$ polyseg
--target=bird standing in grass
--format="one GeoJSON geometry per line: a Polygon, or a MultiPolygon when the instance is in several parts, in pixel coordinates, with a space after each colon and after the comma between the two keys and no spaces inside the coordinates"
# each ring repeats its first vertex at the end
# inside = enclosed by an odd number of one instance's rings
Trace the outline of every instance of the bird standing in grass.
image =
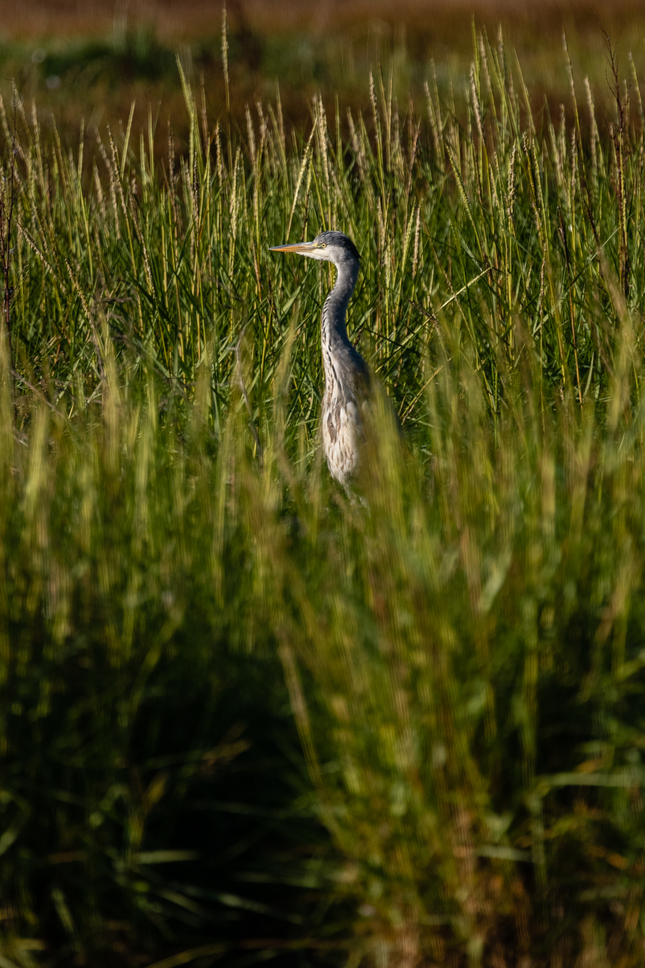
{"type": "Polygon", "coordinates": [[[272,247],[271,251],[292,252],[322,261],[333,262],[337,271],[336,281],[324,304],[321,319],[321,337],[325,382],[325,389],[322,406],[322,425],[323,449],[331,475],[347,490],[359,467],[361,450],[364,439],[363,413],[370,386],[370,375],[366,363],[348,339],[345,321],[348,303],[354,291],[360,265],[360,256],[353,242],[343,233],[331,231],[319,234],[313,241],[272,247]]]}

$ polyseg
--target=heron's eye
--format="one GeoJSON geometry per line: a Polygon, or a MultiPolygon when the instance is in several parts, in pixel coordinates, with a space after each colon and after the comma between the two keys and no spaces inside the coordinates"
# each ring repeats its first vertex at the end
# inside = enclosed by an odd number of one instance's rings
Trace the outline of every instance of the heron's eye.
{"type": "Polygon", "coordinates": [[[328,245],[325,243],[319,243],[318,246],[320,248],[324,248],[328,245]]]}

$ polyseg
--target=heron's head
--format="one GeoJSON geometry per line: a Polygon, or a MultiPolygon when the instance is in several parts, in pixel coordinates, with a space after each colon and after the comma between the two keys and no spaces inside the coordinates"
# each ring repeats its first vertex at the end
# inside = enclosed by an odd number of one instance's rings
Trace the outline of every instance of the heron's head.
{"type": "Polygon", "coordinates": [[[335,231],[327,231],[319,234],[313,241],[283,245],[271,247],[271,251],[292,252],[322,261],[331,261],[337,266],[344,264],[358,265],[360,258],[358,251],[352,240],[342,233],[335,231]]]}

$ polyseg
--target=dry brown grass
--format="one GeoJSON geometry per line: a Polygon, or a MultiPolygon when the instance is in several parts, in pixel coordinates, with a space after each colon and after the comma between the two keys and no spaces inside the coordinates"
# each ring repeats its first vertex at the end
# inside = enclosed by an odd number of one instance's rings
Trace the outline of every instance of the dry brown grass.
{"type": "MultiPolygon", "coordinates": [[[[314,4],[305,0],[287,0],[278,4],[273,0],[229,0],[227,5],[231,18],[242,19],[253,29],[266,33],[294,30],[301,31],[327,32],[356,26],[371,20],[381,20],[389,24],[405,24],[435,36],[448,29],[459,33],[468,28],[471,13],[481,22],[496,23],[501,20],[524,29],[547,33],[566,22],[593,29],[599,23],[607,29],[622,31],[645,21],[643,5],[635,0],[613,0],[610,4],[596,0],[469,0],[322,0],[314,4]]],[[[187,39],[218,28],[223,4],[220,0],[186,0],[180,4],[172,0],[118,0],[109,4],[96,0],[42,0],[25,3],[20,0],[1,0],[0,5],[1,33],[4,37],[32,38],[46,36],[76,36],[109,31],[116,16],[126,16],[136,22],[154,23],[161,37],[187,39]]]]}

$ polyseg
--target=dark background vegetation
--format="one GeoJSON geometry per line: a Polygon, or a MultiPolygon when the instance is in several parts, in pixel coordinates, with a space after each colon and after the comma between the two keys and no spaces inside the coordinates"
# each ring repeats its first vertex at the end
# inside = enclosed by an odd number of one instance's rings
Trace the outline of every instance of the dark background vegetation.
{"type": "MultiPolygon", "coordinates": [[[[645,11],[641,3],[621,0],[609,4],[583,0],[563,4],[557,0],[514,2],[443,0],[403,0],[399,3],[326,0],[310,4],[307,0],[232,0],[227,6],[230,35],[229,65],[233,98],[229,106],[233,123],[245,128],[244,112],[248,104],[253,113],[256,101],[275,97],[278,87],[286,120],[301,127],[310,116],[312,95],[321,93],[329,109],[338,95],[345,106],[367,109],[366,80],[369,70],[393,71],[394,89],[403,102],[411,95],[419,109],[423,104],[423,85],[434,61],[441,94],[447,94],[453,86],[458,103],[463,103],[463,83],[471,61],[473,22],[494,40],[502,23],[506,42],[517,52],[534,107],[540,112],[545,104],[555,118],[568,96],[569,84],[561,52],[563,30],[580,76],[589,76],[601,111],[611,106],[606,58],[607,35],[616,43],[625,76],[630,53],[639,72],[645,63],[645,11]]],[[[182,134],[182,95],[174,60],[178,51],[190,82],[203,85],[210,118],[227,120],[221,45],[222,3],[191,0],[179,4],[166,0],[120,0],[116,3],[96,3],[91,0],[22,3],[5,0],[0,4],[0,90],[7,99],[13,79],[27,104],[35,97],[39,115],[45,122],[54,111],[57,126],[76,138],[81,118],[87,132],[110,123],[114,130],[126,125],[133,100],[135,128],[147,125],[151,111],[158,150],[165,151],[168,121],[182,134]]]]}

